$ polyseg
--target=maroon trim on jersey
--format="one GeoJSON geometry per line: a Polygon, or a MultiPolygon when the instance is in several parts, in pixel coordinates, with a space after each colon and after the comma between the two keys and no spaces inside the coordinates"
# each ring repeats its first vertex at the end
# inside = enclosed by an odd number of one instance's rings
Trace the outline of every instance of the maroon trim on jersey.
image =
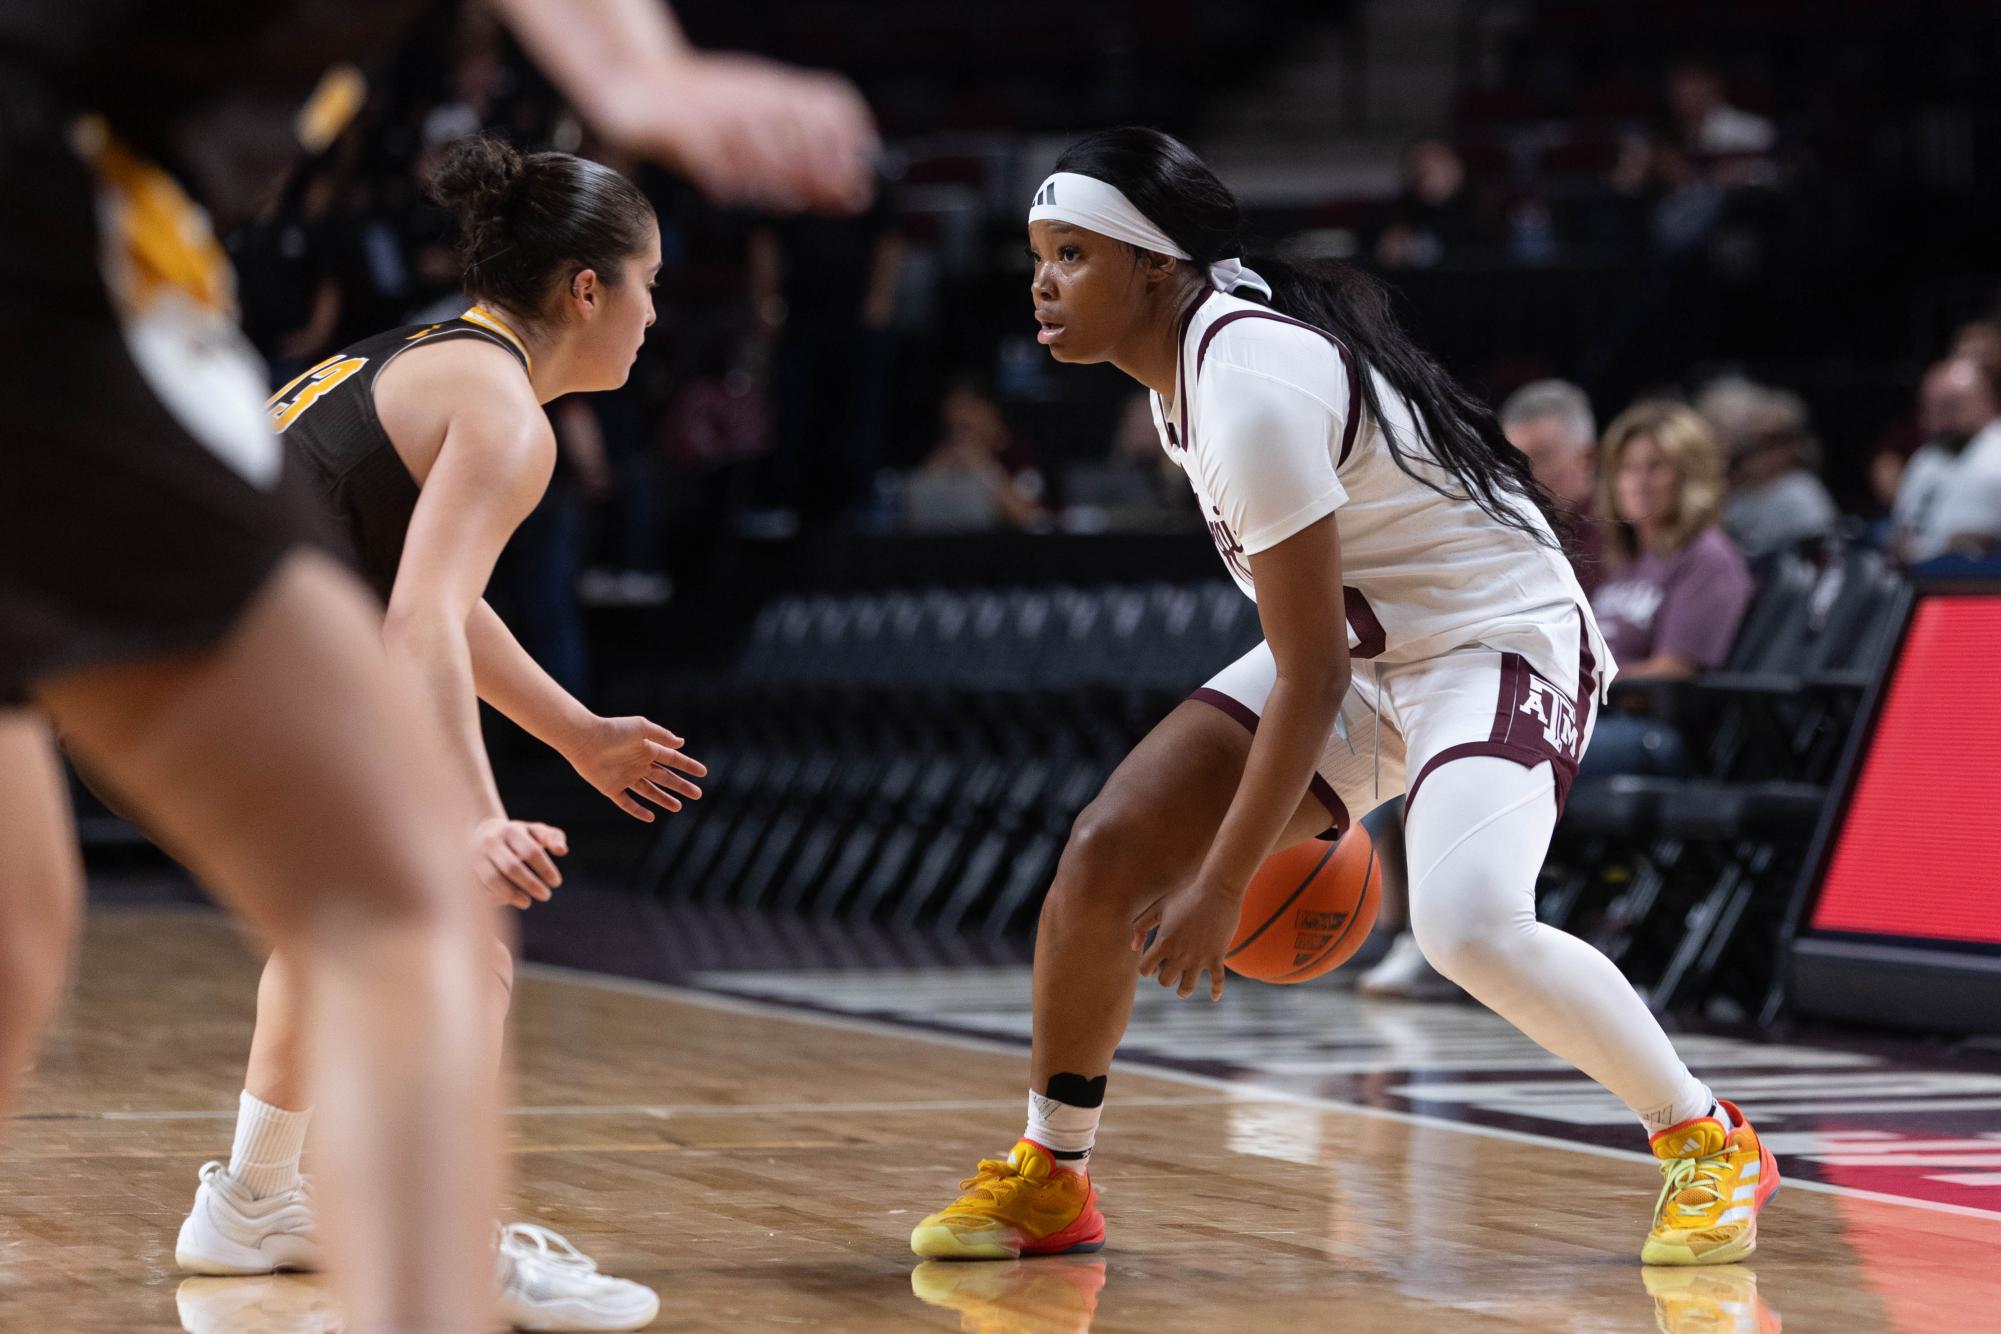
{"type": "Polygon", "coordinates": [[[1552,766],[1558,817],[1562,813],[1577,772],[1596,697],[1595,657],[1591,651],[1586,615],[1580,607],[1579,687],[1573,700],[1575,743],[1568,752],[1550,741],[1546,727],[1535,724],[1541,711],[1527,707],[1529,694],[1540,682],[1554,695],[1556,687],[1538,676],[1519,653],[1502,653],[1495,716],[1488,740],[1450,746],[1431,757],[1408,785],[1403,801],[1406,818],[1425,777],[1445,763],[1473,756],[1490,756],[1512,760],[1528,769],[1547,761],[1552,766]]]}
{"type": "MultiPolygon", "coordinates": [[[[1259,724],[1259,715],[1246,704],[1218,690],[1205,686],[1194,691],[1186,698],[1213,706],[1236,721],[1255,736],[1259,724]]],[[[1337,837],[1349,828],[1351,821],[1346,807],[1324,777],[1316,771],[1309,780],[1309,790],[1328,812],[1333,822],[1329,833],[1337,837]]]]}
{"type": "MultiPolygon", "coordinates": [[[[1275,311],[1257,310],[1231,312],[1216,320],[1205,332],[1198,345],[1196,367],[1198,374],[1210,343],[1223,328],[1236,320],[1255,318],[1271,319],[1311,331],[1327,339],[1336,350],[1347,374],[1349,394],[1349,406],[1337,462],[1337,469],[1347,461],[1356,436],[1359,421],[1360,390],[1358,369],[1354,358],[1338,337],[1311,324],[1275,311]]],[[[1184,403],[1183,422],[1188,422],[1184,403]]]]}
{"type": "MultiPolygon", "coordinates": [[[[1185,361],[1185,340],[1195,314],[1217,291],[1208,287],[1180,316],[1177,331],[1177,402],[1181,428],[1179,434],[1184,438],[1179,445],[1184,451],[1193,447],[1193,428],[1189,413],[1187,387],[1188,377],[1185,361]]],[[[1176,444],[1174,422],[1168,421],[1170,444],[1176,444]]],[[[1163,403],[1163,420],[1167,416],[1163,403]]]]}
{"type": "Polygon", "coordinates": [[[1355,587],[1343,586],[1345,620],[1357,636],[1358,642],[1350,652],[1351,660],[1368,660],[1380,656],[1386,649],[1387,642],[1385,629],[1365,596],[1355,587]]]}
{"type": "Polygon", "coordinates": [[[1589,627],[1591,623],[1588,612],[1581,604],[1578,608],[1580,623],[1579,726],[1582,736],[1590,704],[1595,704],[1597,695],[1596,656],[1591,652],[1589,627]]]}

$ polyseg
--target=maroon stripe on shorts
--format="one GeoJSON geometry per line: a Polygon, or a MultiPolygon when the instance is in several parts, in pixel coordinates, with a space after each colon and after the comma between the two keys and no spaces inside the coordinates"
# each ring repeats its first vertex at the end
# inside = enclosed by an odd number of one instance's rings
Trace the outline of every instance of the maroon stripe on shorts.
{"type": "Polygon", "coordinates": [[[1224,693],[1206,686],[1197,689],[1189,695],[1189,699],[1209,704],[1225,713],[1254,735],[1260,722],[1258,715],[1242,702],[1224,693]]]}
{"type": "MultiPolygon", "coordinates": [[[[1188,699],[1211,705],[1236,721],[1254,735],[1258,729],[1259,715],[1244,703],[1220,691],[1204,686],[1190,693],[1188,699]]],[[[1326,809],[1333,821],[1332,832],[1338,834],[1346,831],[1351,822],[1347,809],[1325,778],[1316,769],[1309,781],[1309,791],[1326,809]]]]}
{"type": "MultiPolygon", "coordinates": [[[[1451,745],[1430,758],[1407,786],[1404,801],[1406,819],[1424,779],[1440,766],[1454,760],[1476,756],[1504,757],[1529,769],[1547,761],[1551,766],[1559,818],[1577,770],[1581,743],[1595,693],[1595,661],[1590,649],[1586,624],[1580,618],[1580,656],[1578,692],[1571,702],[1575,743],[1567,753],[1549,740],[1547,721],[1529,705],[1528,694],[1540,679],[1520,654],[1503,653],[1501,657],[1495,716],[1488,740],[1451,745]]],[[[1549,698],[1556,699],[1553,686],[1549,698]]]]}

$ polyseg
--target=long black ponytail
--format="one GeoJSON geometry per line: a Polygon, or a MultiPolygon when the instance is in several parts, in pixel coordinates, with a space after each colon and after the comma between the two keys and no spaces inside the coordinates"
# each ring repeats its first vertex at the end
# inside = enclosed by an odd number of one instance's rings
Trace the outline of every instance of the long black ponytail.
{"type": "MultiPolygon", "coordinates": [[[[1252,265],[1272,286],[1269,303],[1247,287],[1231,294],[1260,303],[1337,336],[1355,358],[1364,409],[1382,430],[1395,461],[1408,475],[1446,496],[1455,494],[1412,465],[1407,442],[1400,442],[1385,418],[1371,371],[1377,372],[1408,403],[1419,422],[1431,454],[1461,488],[1455,497],[1469,500],[1497,522],[1548,543],[1569,532],[1569,519],[1535,480],[1523,455],[1508,443],[1492,410],[1462,387],[1412,341],[1395,316],[1387,289],[1358,268],[1333,259],[1290,263],[1260,257],[1252,265]],[[1550,525],[1550,535],[1524,516],[1514,500],[1528,499],[1550,525]]],[[[1114,185],[1200,266],[1243,255],[1243,223],[1235,197],[1191,149],[1170,135],[1149,128],[1129,127],[1097,132],[1072,145],[1059,157],[1054,169],[1093,177],[1114,185]]]]}

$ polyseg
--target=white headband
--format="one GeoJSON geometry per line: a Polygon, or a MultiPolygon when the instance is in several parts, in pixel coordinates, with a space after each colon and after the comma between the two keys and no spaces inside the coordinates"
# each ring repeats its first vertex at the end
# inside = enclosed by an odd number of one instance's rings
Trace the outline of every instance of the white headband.
{"type": "MultiPolygon", "coordinates": [[[[1107,182],[1077,173],[1059,172],[1050,175],[1036,192],[1028,217],[1028,221],[1059,221],[1073,224],[1153,252],[1183,260],[1192,258],[1132,204],[1122,192],[1107,182]]],[[[1227,258],[1207,266],[1211,284],[1226,294],[1242,286],[1269,298],[1272,294],[1268,282],[1237,258],[1227,258]]]]}

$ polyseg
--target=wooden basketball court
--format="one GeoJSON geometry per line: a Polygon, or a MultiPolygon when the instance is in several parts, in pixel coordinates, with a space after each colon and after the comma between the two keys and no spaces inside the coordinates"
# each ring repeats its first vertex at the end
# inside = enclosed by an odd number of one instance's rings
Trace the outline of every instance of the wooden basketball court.
{"type": "MultiPolygon", "coordinates": [[[[515,1214],[562,1230],[610,1271],[655,1285],[664,1299],[658,1328],[702,1331],[952,1329],[988,1331],[1334,1330],[1958,1330],[1992,1328],[2001,1303],[2001,1219],[1789,1184],[1764,1216],[1761,1251],[1744,1266],[1645,1272],[1635,1259],[1659,1177],[1639,1158],[1375,1110],[1346,1109],[1251,1085],[1126,1069],[1116,1077],[1098,1169],[1111,1242],[1098,1256],[1003,1264],[918,1266],[905,1241],[915,1219],[946,1201],[978,1156],[1004,1150],[1021,1125],[1024,1066],[1018,1047],[533,968],[517,987],[518,1083],[510,1121],[515,1214]]],[[[206,1159],[226,1156],[252,1010],[256,964],[221,917],[195,910],[120,910],[92,916],[76,993],[0,1149],[0,1328],[28,1331],[166,1330],[293,1331],[335,1329],[325,1296],[309,1278],[189,1280],[173,1271],[172,1241],[206,1159]]]]}

